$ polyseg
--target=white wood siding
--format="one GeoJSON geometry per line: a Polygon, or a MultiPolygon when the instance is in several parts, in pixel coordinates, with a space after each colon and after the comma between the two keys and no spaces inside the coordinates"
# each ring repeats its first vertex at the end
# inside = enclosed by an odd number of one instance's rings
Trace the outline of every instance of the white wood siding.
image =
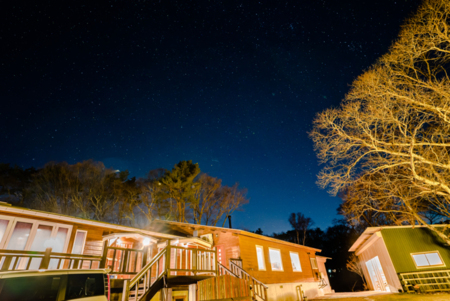
{"type": "Polygon", "coordinates": [[[400,289],[402,289],[402,287],[390,257],[383,239],[380,237],[362,252],[358,253],[358,257],[361,263],[367,283],[372,290],[374,289],[366,266],[366,262],[378,255],[380,261],[387,281],[391,291],[396,292],[400,289]]]}

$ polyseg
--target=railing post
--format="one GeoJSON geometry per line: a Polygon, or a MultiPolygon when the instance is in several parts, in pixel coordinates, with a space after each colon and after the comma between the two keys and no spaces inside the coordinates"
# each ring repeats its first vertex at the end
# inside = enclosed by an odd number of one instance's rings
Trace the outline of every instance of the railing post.
{"type": "Polygon", "coordinates": [[[147,262],[148,252],[149,246],[145,246],[143,249],[142,258],[142,267],[146,266],[147,262]]]}
{"type": "Polygon", "coordinates": [[[11,264],[11,263],[13,256],[8,255],[3,257],[5,258],[2,266],[2,267],[0,271],[8,271],[11,264]]]}
{"type": "Polygon", "coordinates": [[[108,242],[106,239],[103,243],[103,249],[102,258],[99,265],[99,268],[102,269],[106,268],[107,257],[108,247],[108,242]]]}
{"type": "Polygon", "coordinates": [[[130,252],[125,250],[121,252],[124,252],[123,260],[122,265],[122,273],[126,273],[128,271],[128,267],[129,263],[128,262],[129,254],[130,252]]]}
{"type": "MultiPolygon", "coordinates": [[[[124,280],[122,296],[122,301],[128,301],[129,299],[129,288],[128,284],[129,280],[124,280]]],[[[136,298],[137,300],[137,295],[136,298]]]]}
{"type": "Polygon", "coordinates": [[[193,260],[192,267],[193,265],[192,269],[193,267],[194,276],[196,276],[197,272],[197,249],[193,249],[193,254],[192,258],[193,256],[192,262],[193,260]]]}
{"type": "Polygon", "coordinates": [[[217,253],[217,249],[215,249],[214,257],[215,257],[214,263],[215,265],[216,272],[216,276],[219,276],[219,271],[218,260],[217,253]]]}
{"type": "Polygon", "coordinates": [[[48,268],[50,261],[50,257],[52,249],[53,248],[46,248],[45,252],[40,264],[39,269],[48,269],[48,268]]]}
{"type": "MultiPolygon", "coordinates": [[[[167,247],[165,259],[165,265],[164,267],[165,271],[167,274],[168,275],[170,274],[169,269],[170,271],[170,264],[172,259],[171,258],[171,249],[170,242],[169,242],[167,247]]],[[[176,258],[175,259],[176,261],[176,258]]]]}

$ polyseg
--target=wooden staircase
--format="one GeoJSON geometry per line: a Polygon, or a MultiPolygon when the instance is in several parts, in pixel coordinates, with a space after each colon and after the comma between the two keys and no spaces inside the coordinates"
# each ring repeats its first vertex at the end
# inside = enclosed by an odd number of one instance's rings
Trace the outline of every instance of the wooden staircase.
{"type": "Polygon", "coordinates": [[[166,273],[167,257],[167,248],[165,248],[154,257],[149,263],[145,265],[137,275],[130,280],[125,280],[123,288],[122,301],[134,301],[149,300],[152,296],[164,286],[166,273]]]}
{"type": "Polygon", "coordinates": [[[230,269],[226,268],[226,267],[219,263],[218,262],[219,271],[218,275],[229,275],[246,280],[250,287],[251,296],[253,300],[267,301],[268,299],[267,293],[268,287],[263,283],[252,276],[242,268],[240,264],[233,260],[229,260],[230,269]]]}

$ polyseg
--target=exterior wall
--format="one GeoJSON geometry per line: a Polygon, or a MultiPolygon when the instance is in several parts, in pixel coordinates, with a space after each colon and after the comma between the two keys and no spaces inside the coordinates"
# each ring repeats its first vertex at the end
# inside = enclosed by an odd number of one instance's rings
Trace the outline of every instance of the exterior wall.
{"type": "Polygon", "coordinates": [[[356,252],[357,255],[361,263],[365,278],[367,283],[372,290],[374,289],[367,267],[366,262],[376,256],[378,256],[384,272],[389,287],[392,292],[396,292],[402,288],[396,272],[392,263],[391,258],[388,252],[385,244],[382,238],[380,237],[362,252],[356,252]]]}
{"type": "Polygon", "coordinates": [[[323,288],[323,292],[326,294],[328,293],[332,293],[331,285],[329,280],[327,270],[325,266],[325,263],[327,259],[326,257],[317,256],[316,258],[317,260],[319,272],[321,273],[327,285],[327,286],[323,288]]]}
{"type": "Polygon", "coordinates": [[[238,258],[242,255],[240,253],[239,236],[237,233],[229,232],[225,232],[215,231],[212,232],[214,241],[214,246],[221,249],[222,256],[221,263],[225,266],[229,268],[229,259],[238,258]]]}
{"type": "Polygon", "coordinates": [[[86,255],[90,255],[101,256],[103,247],[103,236],[111,233],[118,232],[122,232],[124,231],[119,231],[105,227],[100,227],[89,225],[75,223],[66,221],[63,216],[61,217],[55,214],[55,218],[45,218],[32,215],[32,211],[30,210],[31,214],[29,215],[13,213],[14,212],[6,212],[0,211],[0,216],[3,215],[9,217],[13,217],[22,218],[30,221],[31,222],[47,222],[57,224],[61,224],[68,225],[72,227],[69,238],[69,241],[67,246],[66,253],[71,253],[77,230],[82,230],[87,231],[86,241],[85,242],[83,254],[86,255]]]}
{"type": "Polygon", "coordinates": [[[397,273],[420,272],[429,271],[446,270],[450,269],[450,250],[438,236],[428,229],[421,227],[417,227],[415,228],[386,228],[381,230],[381,233],[385,242],[394,266],[397,273]],[[444,263],[444,266],[432,267],[427,267],[417,268],[411,254],[414,253],[427,252],[429,251],[438,251],[444,263]]]}
{"type": "Polygon", "coordinates": [[[318,288],[318,282],[299,282],[295,283],[287,283],[267,284],[268,288],[268,301],[296,301],[301,300],[299,293],[299,288],[303,291],[305,296],[309,299],[321,296],[324,296],[324,290],[318,288]]]}
{"type": "Polygon", "coordinates": [[[313,271],[311,266],[310,257],[315,259],[315,252],[309,249],[299,245],[298,247],[291,244],[285,244],[281,242],[248,236],[241,234],[239,238],[241,257],[243,264],[243,269],[260,281],[266,284],[283,283],[312,282],[318,280],[316,273],[318,270],[313,271]],[[283,268],[283,271],[272,271],[269,256],[269,248],[277,249],[280,250],[283,268]],[[256,244],[263,247],[266,270],[259,271],[256,250],[256,244]],[[302,270],[301,272],[294,272],[292,266],[290,255],[290,251],[298,253],[302,270]],[[308,252],[312,253],[309,255],[306,253],[308,252]]]}

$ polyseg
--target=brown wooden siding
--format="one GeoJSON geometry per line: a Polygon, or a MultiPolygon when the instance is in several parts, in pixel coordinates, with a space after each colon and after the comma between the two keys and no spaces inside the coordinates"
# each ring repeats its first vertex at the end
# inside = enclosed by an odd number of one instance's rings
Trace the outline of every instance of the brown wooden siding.
{"type": "Polygon", "coordinates": [[[315,281],[315,274],[311,268],[310,257],[315,259],[315,252],[311,250],[306,249],[301,246],[298,247],[281,243],[266,240],[248,236],[240,235],[239,239],[240,247],[240,253],[243,263],[243,268],[254,277],[265,284],[315,281]],[[283,268],[283,271],[272,271],[269,258],[269,247],[271,248],[280,250],[283,268]],[[264,255],[266,270],[264,271],[259,271],[256,250],[256,245],[262,246],[264,251],[264,255]],[[298,253],[302,270],[302,272],[294,272],[292,266],[290,256],[290,252],[294,252],[298,253]],[[310,255],[306,253],[310,251],[310,255]]]}
{"type": "Polygon", "coordinates": [[[401,289],[401,285],[393,265],[386,247],[384,242],[382,238],[378,238],[378,239],[362,252],[358,256],[362,266],[365,278],[369,287],[373,290],[373,286],[366,264],[367,261],[377,256],[378,256],[384,272],[387,281],[391,288],[395,289],[394,291],[401,289]]]}

